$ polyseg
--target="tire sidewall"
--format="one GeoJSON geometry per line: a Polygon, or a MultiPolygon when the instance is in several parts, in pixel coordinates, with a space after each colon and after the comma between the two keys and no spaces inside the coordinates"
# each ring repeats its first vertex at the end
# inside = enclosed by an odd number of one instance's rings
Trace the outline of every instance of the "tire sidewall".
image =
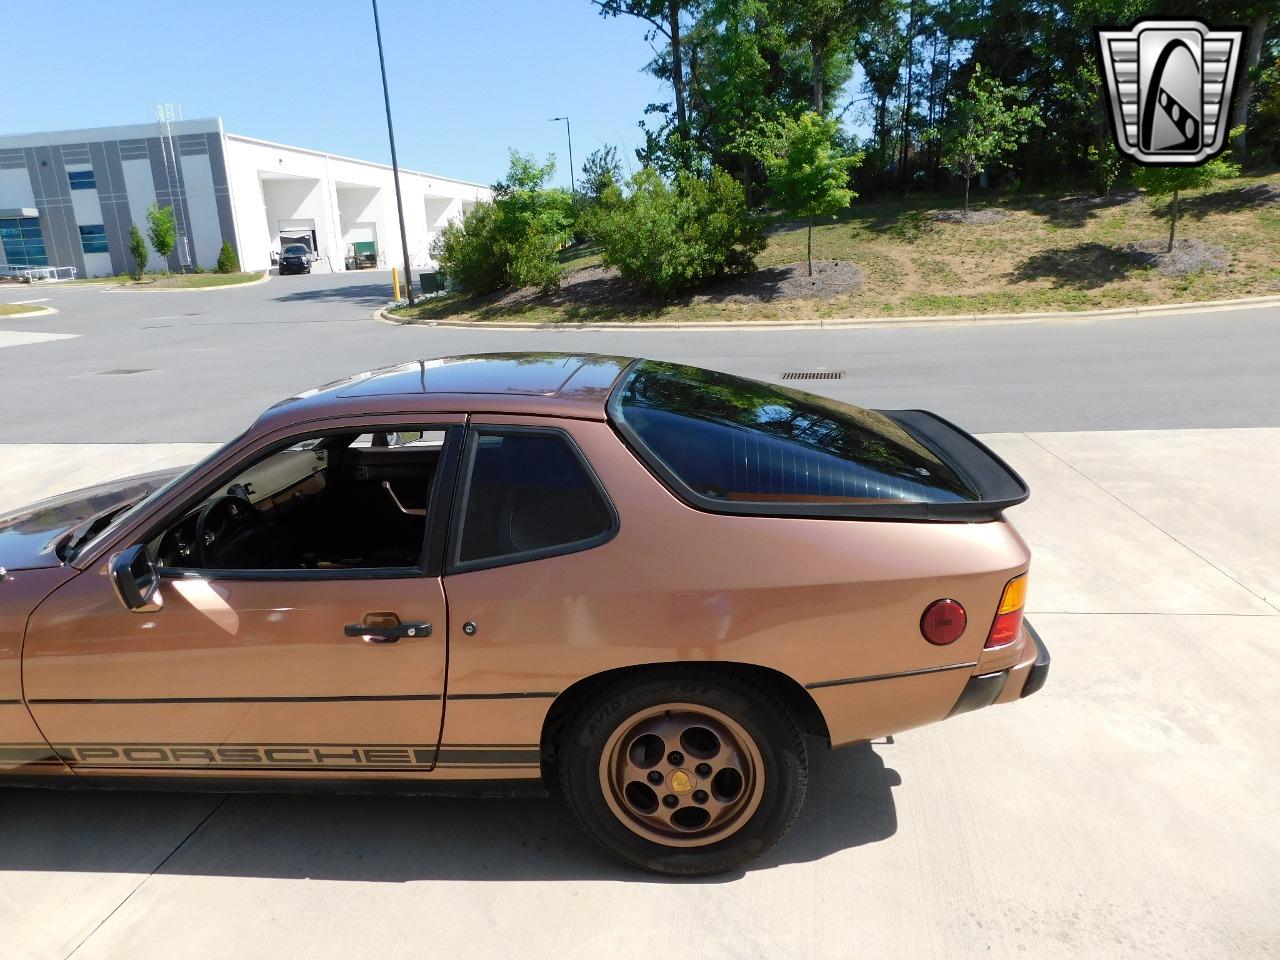
{"type": "Polygon", "coordinates": [[[743,685],[718,679],[657,679],[610,689],[587,703],[567,735],[564,746],[562,783],[568,800],[590,834],[611,852],[643,868],[668,873],[692,875],[722,872],[760,855],[788,828],[803,801],[805,782],[804,744],[792,720],[754,695],[743,685]],[[736,720],[756,744],[763,760],[763,796],[752,817],[730,836],[714,843],[695,847],[666,846],[640,836],[624,825],[606,802],[600,782],[599,767],[604,746],[617,727],[638,712],[665,703],[687,703],[715,708],[736,720]]]}

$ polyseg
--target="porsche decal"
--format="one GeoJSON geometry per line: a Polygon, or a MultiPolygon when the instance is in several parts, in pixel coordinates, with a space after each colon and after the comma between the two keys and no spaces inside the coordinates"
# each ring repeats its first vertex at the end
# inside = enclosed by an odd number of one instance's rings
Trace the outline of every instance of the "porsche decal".
{"type": "Polygon", "coordinates": [[[429,770],[435,767],[518,767],[537,766],[541,760],[538,745],[446,745],[437,752],[435,745],[411,744],[225,744],[221,745],[144,743],[128,744],[97,743],[53,746],[29,744],[0,745],[0,765],[65,764],[76,769],[97,768],[168,769],[196,768],[235,769],[319,769],[339,771],[381,770],[429,770]]]}

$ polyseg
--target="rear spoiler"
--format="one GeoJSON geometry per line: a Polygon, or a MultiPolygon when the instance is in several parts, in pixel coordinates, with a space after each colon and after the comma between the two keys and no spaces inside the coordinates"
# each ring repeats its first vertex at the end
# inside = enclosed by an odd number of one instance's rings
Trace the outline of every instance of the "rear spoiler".
{"type": "Polygon", "coordinates": [[[1031,495],[1027,484],[1004,460],[973,436],[940,416],[924,410],[876,410],[896,423],[953,469],[978,495],[979,499],[974,501],[935,503],[925,505],[929,519],[973,519],[996,516],[1005,509],[1024,502],[1031,495]]]}

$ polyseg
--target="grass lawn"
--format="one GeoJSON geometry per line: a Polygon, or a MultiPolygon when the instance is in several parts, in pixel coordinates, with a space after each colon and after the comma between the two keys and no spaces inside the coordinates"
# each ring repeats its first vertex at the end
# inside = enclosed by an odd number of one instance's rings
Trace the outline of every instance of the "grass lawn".
{"type": "MultiPolygon", "coordinates": [[[[855,204],[847,216],[814,229],[814,259],[852,261],[867,273],[863,292],[820,300],[777,300],[750,304],[728,303],[658,304],[647,307],[527,303],[516,308],[488,306],[458,294],[435,299],[411,311],[420,318],[523,322],[806,320],[828,318],[1055,311],[1185,302],[1280,294],[1280,202],[1257,204],[1258,192],[1273,188],[1280,196],[1280,172],[1227,180],[1212,188],[1182,195],[1178,234],[1225,246],[1231,257],[1230,271],[1172,278],[1135,266],[1116,249],[1124,242],[1168,237],[1165,205],[1140,197],[1102,207],[1066,200],[1059,194],[978,195],[974,204],[1006,211],[1008,218],[985,225],[938,223],[929,218],[930,211],[959,206],[958,198],[930,196],[855,204]]],[[[803,261],[806,250],[803,226],[778,223],[757,265],[764,267],[803,261]]],[[[598,264],[598,254],[589,248],[567,252],[566,270],[598,264]]]]}
{"type": "Polygon", "coordinates": [[[41,304],[12,304],[0,303],[0,317],[7,316],[17,316],[40,311],[43,305],[41,304]]]}
{"type": "Polygon", "coordinates": [[[109,283],[135,289],[193,289],[241,284],[258,280],[264,275],[260,272],[241,272],[228,274],[210,273],[174,274],[169,276],[148,274],[136,283],[126,276],[118,277],[84,278],[69,282],[76,283],[109,283]]]}

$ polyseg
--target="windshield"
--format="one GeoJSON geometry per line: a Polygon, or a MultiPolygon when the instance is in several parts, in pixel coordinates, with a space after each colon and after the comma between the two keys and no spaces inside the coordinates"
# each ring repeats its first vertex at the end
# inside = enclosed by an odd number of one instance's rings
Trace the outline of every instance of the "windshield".
{"type": "Polygon", "coordinates": [[[230,445],[238,442],[244,436],[241,434],[229,443],[217,448],[204,458],[112,518],[111,522],[86,541],[72,545],[64,559],[69,562],[106,539],[111,537],[130,522],[151,504],[155,502],[188,477],[216,459],[230,445]]]}
{"type": "Polygon", "coordinates": [[[300,256],[304,256],[308,254],[308,248],[299,244],[286,246],[283,251],[284,255],[288,255],[292,256],[296,255],[300,256]]]}

